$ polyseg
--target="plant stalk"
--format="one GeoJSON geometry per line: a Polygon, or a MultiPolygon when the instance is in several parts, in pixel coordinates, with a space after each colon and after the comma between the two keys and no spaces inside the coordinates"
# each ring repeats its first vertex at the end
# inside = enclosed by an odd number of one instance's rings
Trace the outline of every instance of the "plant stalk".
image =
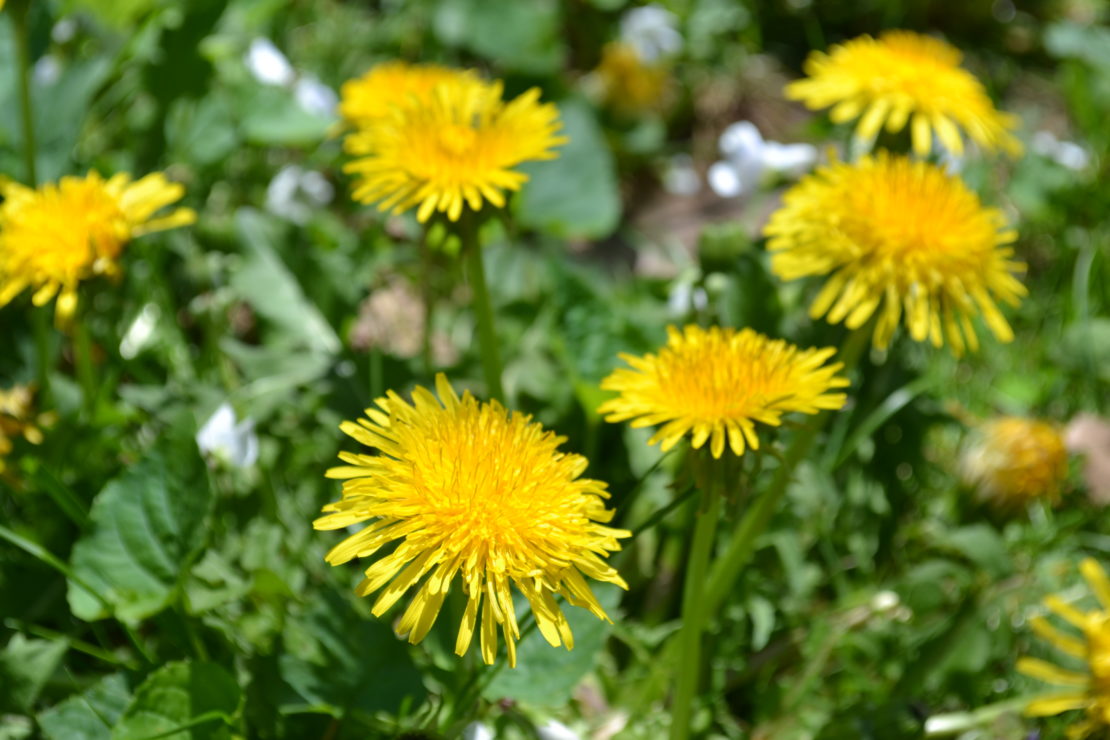
{"type": "Polygon", "coordinates": [[[702,594],[720,516],[723,491],[719,490],[720,461],[707,461],[701,504],[697,513],[697,520],[684,582],[681,631],[678,636],[679,660],[672,707],[671,740],[685,740],[690,736],[695,698],[701,673],[701,637],[709,612],[702,594]]]}
{"type": "Polygon", "coordinates": [[[30,86],[31,77],[29,16],[30,2],[15,0],[12,4],[11,10],[15,34],[17,65],[17,83],[20,102],[26,185],[32,188],[37,187],[36,150],[33,113],[30,86]]]}
{"type": "Polygon", "coordinates": [[[475,313],[484,373],[489,397],[504,402],[505,398],[502,386],[502,365],[494,320],[494,315],[486,280],[481,246],[478,231],[478,222],[474,214],[466,213],[460,221],[458,231],[462,244],[469,279],[473,293],[473,308],[475,313]]]}

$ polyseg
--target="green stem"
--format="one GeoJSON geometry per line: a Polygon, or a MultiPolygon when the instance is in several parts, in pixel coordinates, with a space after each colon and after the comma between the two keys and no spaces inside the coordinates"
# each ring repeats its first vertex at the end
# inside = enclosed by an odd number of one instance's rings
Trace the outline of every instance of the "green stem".
{"type": "Polygon", "coordinates": [[[969,712],[957,712],[932,716],[927,719],[925,725],[925,738],[954,736],[990,724],[1003,714],[1020,713],[1028,703],[1040,697],[1040,695],[1025,695],[984,706],[969,712]]]}
{"type": "Polygon", "coordinates": [[[424,318],[422,336],[422,357],[424,373],[428,378],[432,377],[434,369],[432,350],[432,341],[434,310],[434,301],[432,287],[432,251],[428,238],[428,229],[424,228],[420,242],[421,262],[421,279],[420,279],[424,318]]]}
{"type": "Polygon", "coordinates": [[[95,367],[92,355],[92,342],[87,323],[79,317],[73,324],[74,334],[74,348],[76,368],[79,382],[82,388],[85,413],[91,416],[95,409],[95,403],[97,395],[97,383],[95,367]]]}
{"type": "Polygon", "coordinates": [[[37,366],[37,384],[40,401],[40,407],[48,407],[50,403],[50,372],[54,363],[51,350],[51,335],[52,329],[50,324],[49,307],[32,307],[31,314],[34,334],[37,366]]]}
{"type": "MultiPolygon", "coordinates": [[[[766,528],[786,491],[795,468],[809,453],[818,434],[832,415],[827,412],[818,416],[796,434],[772,480],[769,489],[747,510],[739,526],[730,539],[725,551],[716,562],[710,574],[704,597],[704,608],[707,614],[714,614],[732,589],[734,583],[754,553],[757,541],[766,528]]],[[[870,325],[851,332],[846,338],[839,354],[846,375],[855,366],[864,348],[870,340],[870,325]]]]}
{"type": "Polygon", "coordinates": [[[502,366],[491,301],[486,282],[482,251],[478,231],[478,221],[472,214],[466,213],[459,223],[459,232],[473,295],[473,306],[476,320],[483,366],[489,397],[504,402],[505,398],[502,386],[502,366]]]}
{"type": "Polygon", "coordinates": [[[29,40],[30,36],[28,18],[31,3],[17,0],[12,5],[11,10],[15,32],[19,96],[20,101],[26,183],[30,187],[34,188],[37,184],[36,159],[36,149],[34,133],[34,124],[30,89],[31,71],[29,40]]]}
{"type": "Polygon", "coordinates": [[[699,510],[684,583],[681,630],[678,636],[679,646],[679,660],[672,708],[671,739],[684,740],[690,736],[694,705],[701,669],[701,637],[708,613],[702,592],[720,516],[722,492],[718,488],[716,460],[706,466],[712,479],[703,484],[702,504],[699,510]]]}

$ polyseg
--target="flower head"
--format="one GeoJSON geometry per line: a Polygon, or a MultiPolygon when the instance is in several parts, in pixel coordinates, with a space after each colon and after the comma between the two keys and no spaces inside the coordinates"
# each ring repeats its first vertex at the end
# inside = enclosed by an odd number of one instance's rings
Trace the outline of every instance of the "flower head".
{"type": "Polygon", "coordinates": [[[573,648],[573,635],[554,595],[608,620],[583,576],[627,587],[616,571],[603,560],[629,532],[604,526],[614,514],[603,505],[607,487],[602,482],[580,478],[589,463],[581,456],[557,451],[563,440],[525,416],[509,413],[495,401],[483,405],[466,392],[460,400],[442,373],[435,378],[439,399],[420,386],[413,391],[411,405],[392,392],[356,423],[344,422],[342,430],[380,455],[339,453],[348,466],[328,470],[329,477],[345,479],[342,500],[324,506],[325,515],[315,522],[316,529],[337,529],[368,520],[372,523],[331,550],[326,557],[332,565],[370,556],[388,544],[397,544],[392,553],[375,560],[356,591],[362,596],[381,590],[371,610],[380,617],[410,589],[417,589],[395,628],[415,644],[428,633],[456,576],[468,601],[456,641],[456,654],[466,653],[481,615],[480,642],[483,661],[493,663],[497,652],[496,627],[500,626],[507,644],[510,665],[514,665],[519,632],[511,585],[528,600],[540,631],[551,645],[573,648]]]}
{"type": "Polygon", "coordinates": [[[346,150],[356,157],[345,169],[357,177],[353,198],[364,203],[378,203],[378,209],[400,213],[417,206],[417,218],[424,223],[437,211],[445,213],[450,220],[458,220],[465,206],[477,212],[486,200],[497,208],[505,206],[504,190],[517,191],[529,176],[512,168],[526,161],[555,158],[554,148],[567,140],[557,135],[560,125],[557,107],[539,103],[539,90],[534,88],[506,103],[502,98],[502,85],[458,74],[437,83],[426,96],[413,95],[391,106],[386,115],[347,137],[346,150]]]}
{"type": "Polygon", "coordinates": [[[0,205],[0,308],[26,288],[34,289],[33,304],[42,306],[58,295],[56,314],[60,322],[68,319],[76,308],[78,283],[95,275],[115,275],[118,271],[117,260],[127,242],[134,237],[191,223],[196,219],[193,210],[181,208],[161,217],[153,217],[158,210],[179,200],[185,191],[181,185],[168,182],[162,173],[149,175],[133,183],[128,174],[118,174],[106,180],[94,171],[83,177],[64,177],[56,184],[47,184],[35,190],[10,182],[0,182],[0,193],[5,199],[0,205]]]}
{"type": "Polygon", "coordinates": [[[1086,709],[1086,720],[1070,728],[1068,735],[1072,738],[1086,737],[1097,731],[1110,729],[1110,580],[1101,566],[1092,558],[1081,561],[1080,570],[1097,600],[1098,608],[1084,612],[1057,595],[1047,597],[1043,603],[1049,610],[1073,627],[1079,634],[1059,629],[1042,616],[1032,617],[1030,624],[1034,631],[1058,650],[1085,666],[1082,670],[1063,668],[1042,659],[1023,657],[1017,663],[1017,671],[1051,684],[1066,687],[1065,691],[1043,695],[1031,701],[1024,710],[1028,716],[1050,716],[1077,709],[1086,709]]]}
{"type": "Polygon", "coordinates": [[[984,424],[978,432],[976,442],[964,457],[963,464],[965,475],[992,502],[1007,509],[1021,507],[1034,499],[1042,497],[1052,502],[1058,497],[1061,485],[1067,474],[1067,450],[1061,434],[1053,425],[1037,420],[1019,417],[1002,417],[984,424]]]}
{"type": "Polygon", "coordinates": [[[735,455],[742,455],[746,447],[759,448],[754,422],[779,426],[783,412],[816,413],[823,409],[840,409],[846,401],[846,394],[828,392],[848,385],[846,378],[835,376],[842,364],[824,364],[836,351],[832,348],[802,350],[782,340],[773,340],[749,329],[687,326],[681,331],[668,326],[668,344],[656,353],[639,357],[620,355],[632,367],[618,369],[602,381],[601,388],[619,392],[619,396],[603,403],[598,410],[610,422],[632,421],[633,428],[663,424],[649,441],[667,452],[689,432],[694,450],[709,442],[713,458],[721,458],[726,441],[735,455]]]}
{"type": "Polygon", "coordinates": [[[346,123],[355,128],[376,122],[388,116],[396,105],[408,102],[427,102],[434,87],[446,81],[457,80],[475,82],[479,81],[476,75],[469,71],[458,70],[432,64],[415,65],[397,61],[377,64],[362,76],[344,83],[340,89],[339,113],[346,123]]]}
{"type": "Polygon", "coordinates": [[[810,309],[811,316],[858,329],[878,311],[874,332],[874,345],[885,349],[902,317],[915,341],[929,340],[939,348],[946,336],[956,354],[979,345],[970,317],[980,312],[989,328],[1000,341],[1011,341],[1014,334],[995,303],[996,299],[1015,306],[1026,291],[1016,277],[1026,266],[1014,260],[1010,244],[1017,238],[999,210],[983,206],[976,195],[958,179],[934,165],[882,152],[852,164],[833,163],[806,177],[784,195],[784,206],[774,213],[765,229],[774,273],[786,281],[813,275],[829,276],[810,309]]]}
{"type": "Polygon", "coordinates": [[[601,59],[595,73],[601,95],[606,102],[617,109],[630,112],[644,111],[658,105],[664,93],[668,80],[668,71],[665,65],[658,62],[650,63],[644,60],[632,45],[614,40],[603,47],[601,59]]]}
{"type": "Polygon", "coordinates": [[[989,150],[1001,149],[1016,156],[1022,148],[1010,131],[1017,126],[1014,116],[996,110],[981,83],[960,65],[961,55],[957,49],[940,40],[908,31],[889,31],[876,39],[864,36],[833,47],[829,53],[813,52],[805,64],[807,78],[788,84],[784,92],[788,98],[803,101],[811,110],[833,106],[830,117],[837,124],[858,118],[857,135],[864,140],[872,140],[884,125],[891,133],[901,131],[909,122],[914,152],[921,156],[927,155],[932,147],[933,131],[944,146],[957,156],[963,152],[962,133],[989,150]]]}

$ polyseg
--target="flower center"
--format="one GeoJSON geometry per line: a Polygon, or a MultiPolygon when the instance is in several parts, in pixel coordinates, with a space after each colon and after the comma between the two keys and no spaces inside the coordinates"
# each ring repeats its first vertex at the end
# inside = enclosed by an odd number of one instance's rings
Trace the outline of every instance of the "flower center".
{"type": "Polygon", "coordinates": [[[446,124],[440,131],[439,141],[442,148],[449,156],[458,157],[473,149],[478,139],[478,133],[473,127],[457,124],[446,124]]]}

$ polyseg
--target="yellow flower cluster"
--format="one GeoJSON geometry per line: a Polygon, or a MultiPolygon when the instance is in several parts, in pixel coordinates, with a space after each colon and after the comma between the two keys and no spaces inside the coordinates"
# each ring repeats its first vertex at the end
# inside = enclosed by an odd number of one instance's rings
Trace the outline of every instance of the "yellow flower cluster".
{"type": "Polygon", "coordinates": [[[94,171],[83,177],[64,177],[56,184],[49,184],[33,189],[11,182],[0,182],[0,257],[0,308],[27,288],[33,289],[32,303],[41,307],[56,297],[56,317],[62,324],[73,316],[77,303],[77,286],[83,280],[98,275],[114,276],[118,271],[118,258],[128,241],[144,234],[192,223],[196,213],[183,207],[163,216],[154,215],[162,208],[179,200],[185,194],[182,186],[168,181],[163,174],[152,174],[133,182],[128,174],[118,174],[106,180],[94,171]]]}
{"type": "Polygon", "coordinates": [[[53,417],[49,414],[35,414],[34,409],[34,387],[25,385],[15,385],[5,390],[0,388],[0,473],[6,468],[4,459],[13,449],[13,439],[21,436],[31,444],[40,444],[44,438],[40,427],[50,424],[53,417]]]}
{"type": "Polygon", "coordinates": [[[667,67],[661,62],[651,64],[644,61],[632,45],[616,40],[603,46],[601,60],[595,72],[601,98],[608,104],[620,111],[635,113],[650,109],[659,104],[665,91],[669,75],[667,67]]]}
{"type": "Polygon", "coordinates": [[[345,170],[357,177],[353,197],[360,202],[377,203],[379,210],[400,213],[416,207],[418,221],[425,222],[438,212],[457,222],[465,207],[478,212],[486,201],[497,208],[505,206],[505,192],[518,190],[529,177],[515,168],[523,162],[555,158],[555,148],[567,140],[558,134],[561,124],[556,106],[539,102],[540,91],[534,88],[510,101],[504,101],[502,83],[484,81],[471,72],[389,63],[344,86],[340,109],[352,131],[346,138],[345,148],[354,158],[345,170]]]}

